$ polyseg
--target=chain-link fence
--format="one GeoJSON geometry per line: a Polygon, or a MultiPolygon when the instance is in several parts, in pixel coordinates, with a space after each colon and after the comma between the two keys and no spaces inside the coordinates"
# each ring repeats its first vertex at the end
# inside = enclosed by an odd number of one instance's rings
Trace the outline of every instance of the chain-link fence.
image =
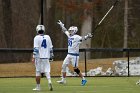
{"type": "MultiPolygon", "coordinates": [[[[140,49],[120,49],[100,48],[90,48],[88,49],[80,49],[80,53],[79,68],[80,68],[82,73],[86,76],[135,76],[140,75],[140,56],[139,58],[140,53],[140,49]]],[[[1,60],[0,61],[0,77],[18,77],[35,76],[35,70],[34,63],[31,62],[32,52],[34,50],[30,49],[26,49],[6,48],[1,48],[0,51],[1,60]]],[[[56,48],[58,49],[54,49],[54,53],[55,57],[53,62],[51,62],[51,75],[54,76],[60,76],[61,74],[61,66],[65,57],[66,57],[67,53],[67,49],[61,48],[56,48]]],[[[73,69],[71,65],[69,65],[69,67],[67,69],[67,76],[77,76],[73,69]]]]}

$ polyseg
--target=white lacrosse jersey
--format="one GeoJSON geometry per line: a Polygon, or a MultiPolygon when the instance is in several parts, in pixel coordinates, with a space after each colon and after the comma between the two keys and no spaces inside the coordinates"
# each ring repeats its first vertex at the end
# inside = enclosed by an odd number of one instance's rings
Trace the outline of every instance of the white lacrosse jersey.
{"type": "Polygon", "coordinates": [[[79,54],[79,46],[81,42],[82,38],[81,36],[74,34],[76,35],[70,36],[68,38],[68,54],[72,54],[70,53],[75,54],[79,54]]]}
{"type": "Polygon", "coordinates": [[[39,50],[39,57],[41,58],[45,58],[49,59],[50,57],[50,51],[53,47],[51,39],[49,35],[37,35],[36,37],[35,35],[34,42],[34,48],[38,48],[39,50]]]}

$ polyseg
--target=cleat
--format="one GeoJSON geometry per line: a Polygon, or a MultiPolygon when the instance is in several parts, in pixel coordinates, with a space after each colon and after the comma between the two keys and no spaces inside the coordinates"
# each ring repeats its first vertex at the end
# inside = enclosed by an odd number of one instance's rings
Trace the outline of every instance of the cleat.
{"type": "Polygon", "coordinates": [[[136,85],[140,85],[140,80],[136,82],[136,85]]]}
{"type": "Polygon", "coordinates": [[[53,88],[51,83],[49,83],[48,87],[49,85],[49,90],[52,91],[53,91],[53,88]]]}
{"type": "Polygon", "coordinates": [[[82,81],[81,85],[84,86],[87,82],[87,80],[82,80],[82,81]]]}
{"type": "Polygon", "coordinates": [[[64,80],[59,80],[61,81],[56,81],[60,84],[66,84],[66,80],[62,81],[64,80]]]}
{"type": "Polygon", "coordinates": [[[36,91],[40,91],[40,89],[41,88],[37,87],[32,90],[36,91]]]}

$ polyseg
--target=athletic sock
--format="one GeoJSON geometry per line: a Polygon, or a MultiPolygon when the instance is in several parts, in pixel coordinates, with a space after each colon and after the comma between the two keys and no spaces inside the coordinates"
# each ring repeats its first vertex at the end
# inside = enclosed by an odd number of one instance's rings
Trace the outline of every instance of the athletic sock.
{"type": "Polygon", "coordinates": [[[37,88],[40,88],[40,84],[37,84],[37,88]]]}
{"type": "Polygon", "coordinates": [[[65,81],[66,79],[67,78],[63,78],[62,76],[62,81],[65,81]]]}
{"type": "Polygon", "coordinates": [[[49,84],[52,83],[50,78],[49,77],[48,82],[49,84]]]}
{"type": "Polygon", "coordinates": [[[82,77],[82,80],[85,80],[85,77],[82,77]]]}

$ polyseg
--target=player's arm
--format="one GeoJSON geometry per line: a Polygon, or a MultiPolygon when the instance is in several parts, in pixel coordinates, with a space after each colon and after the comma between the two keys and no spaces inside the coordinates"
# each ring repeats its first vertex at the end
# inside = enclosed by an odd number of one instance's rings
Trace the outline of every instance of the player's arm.
{"type": "Polygon", "coordinates": [[[69,38],[70,34],[64,26],[64,24],[60,21],[62,20],[58,20],[57,24],[59,24],[63,32],[64,32],[69,38]]]}
{"type": "Polygon", "coordinates": [[[50,51],[50,56],[49,61],[52,62],[54,57],[53,50],[53,48],[51,48],[50,51]]]}
{"type": "Polygon", "coordinates": [[[34,46],[33,51],[32,62],[34,62],[35,58],[39,57],[39,53],[38,42],[38,38],[36,36],[34,39],[34,46]]]}
{"type": "Polygon", "coordinates": [[[38,48],[35,47],[33,50],[33,52],[32,59],[31,59],[34,64],[35,60],[36,59],[39,57],[39,52],[38,48]]]}
{"type": "Polygon", "coordinates": [[[33,58],[37,58],[39,54],[39,48],[35,47],[34,46],[33,53],[33,58]]]}
{"type": "Polygon", "coordinates": [[[53,61],[54,56],[53,51],[53,47],[52,42],[50,37],[49,36],[49,40],[50,50],[50,56],[49,60],[52,61],[53,61]]]}
{"type": "Polygon", "coordinates": [[[90,33],[88,33],[88,34],[81,38],[80,42],[81,40],[81,42],[93,37],[94,36],[90,33]]]}

